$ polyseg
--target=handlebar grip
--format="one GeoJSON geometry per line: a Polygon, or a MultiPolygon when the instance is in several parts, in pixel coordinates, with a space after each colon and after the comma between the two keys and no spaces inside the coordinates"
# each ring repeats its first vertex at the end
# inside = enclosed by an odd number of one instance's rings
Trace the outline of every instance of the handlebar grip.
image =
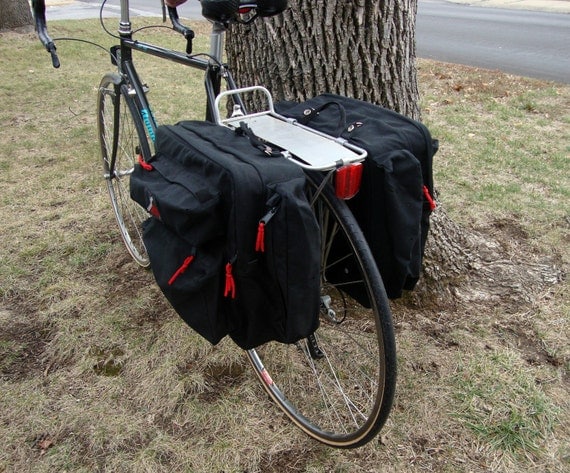
{"type": "Polygon", "coordinates": [[[56,52],[56,48],[53,42],[51,42],[46,46],[49,53],[50,53],[52,61],[52,64],[54,68],[59,68],[60,66],[60,62],[58,56],[56,52]]]}

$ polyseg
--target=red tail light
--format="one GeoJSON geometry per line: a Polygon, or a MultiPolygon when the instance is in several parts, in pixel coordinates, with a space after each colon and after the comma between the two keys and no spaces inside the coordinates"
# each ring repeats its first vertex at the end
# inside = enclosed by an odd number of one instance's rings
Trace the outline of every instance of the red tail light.
{"type": "Polygon", "coordinates": [[[337,197],[344,200],[348,200],[355,196],[358,192],[361,184],[363,168],[362,163],[355,163],[343,166],[337,169],[335,177],[335,192],[337,197]]]}

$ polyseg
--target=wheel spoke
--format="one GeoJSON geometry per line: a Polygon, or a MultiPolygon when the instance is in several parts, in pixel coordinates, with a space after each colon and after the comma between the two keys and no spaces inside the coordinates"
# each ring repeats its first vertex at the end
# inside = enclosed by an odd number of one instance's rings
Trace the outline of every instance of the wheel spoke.
{"type": "Polygon", "coordinates": [[[148,216],[144,210],[130,198],[129,180],[135,165],[137,153],[142,153],[145,159],[150,159],[151,150],[142,122],[132,98],[123,93],[125,89],[115,85],[114,81],[108,77],[103,79],[99,90],[98,103],[98,115],[100,140],[104,171],[104,177],[106,181],[114,213],[124,242],[129,252],[140,266],[148,266],[149,262],[142,238],[142,223],[148,216]]]}
{"type": "Polygon", "coordinates": [[[316,181],[313,188],[318,192],[309,192],[314,198],[313,207],[321,232],[321,297],[322,305],[320,326],[315,333],[313,341],[302,340],[293,345],[270,343],[248,352],[253,365],[270,396],[299,427],[319,441],[338,447],[355,447],[366,443],[380,430],[388,415],[393,397],[395,380],[395,346],[388,303],[378,272],[367,245],[352,215],[344,203],[338,201],[329,186],[321,188],[316,181]],[[335,284],[329,282],[328,274],[335,273],[335,284]],[[345,279],[337,277],[339,272],[345,279]]]}

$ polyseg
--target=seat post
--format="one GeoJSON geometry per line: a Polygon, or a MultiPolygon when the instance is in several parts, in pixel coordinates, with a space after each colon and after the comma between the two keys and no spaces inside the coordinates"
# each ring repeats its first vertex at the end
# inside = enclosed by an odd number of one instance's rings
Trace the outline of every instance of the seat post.
{"type": "Polygon", "coordinates": [[[119,34],[122,36],[130,36],[132,33],[130,18],[129,5],[129,0],[120,0],[121,18],[120,16],[119,34]]]}
{"type": "MultiPolygon", "coordinates": [[[[217,22],[213,22],[212,27],[212,31],[210,35],[210,55],[214,58],[220,63],[222,62],[223,55],[224,39],[224,35],[226,28],[224,24],[217,22]]],[[[129,1],[127,0],[121,0],[124,1],[129,1]]]]}

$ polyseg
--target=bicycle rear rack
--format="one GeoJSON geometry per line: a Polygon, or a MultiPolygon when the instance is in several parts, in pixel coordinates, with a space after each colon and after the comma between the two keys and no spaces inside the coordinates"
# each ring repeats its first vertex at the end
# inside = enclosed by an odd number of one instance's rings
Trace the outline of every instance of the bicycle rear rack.
{"type": "Polygon", "coordinates": [[[266,88],[258,86],[223,91],[216,97],[214,110],[215,120],[217,124],[234,129],[239,128],[241,123],[246,123],[256,136],[267,142],[284,150],[282,155],[305,169],[320,171],[332,170],[351,163],[361,162],[365,159],[367,154],[365,150],[353,145],[343,138],[336,138],[313,129],[299,123],[294,119],[285,117],[275,112],[272,96],[266,88]],[[236,114],[223,120],[219,113],[221,100],[228,96],[254,92],[256,91],[263,93],[267,101],[267,109],[263,111],[249,114],[236,114]]]}

